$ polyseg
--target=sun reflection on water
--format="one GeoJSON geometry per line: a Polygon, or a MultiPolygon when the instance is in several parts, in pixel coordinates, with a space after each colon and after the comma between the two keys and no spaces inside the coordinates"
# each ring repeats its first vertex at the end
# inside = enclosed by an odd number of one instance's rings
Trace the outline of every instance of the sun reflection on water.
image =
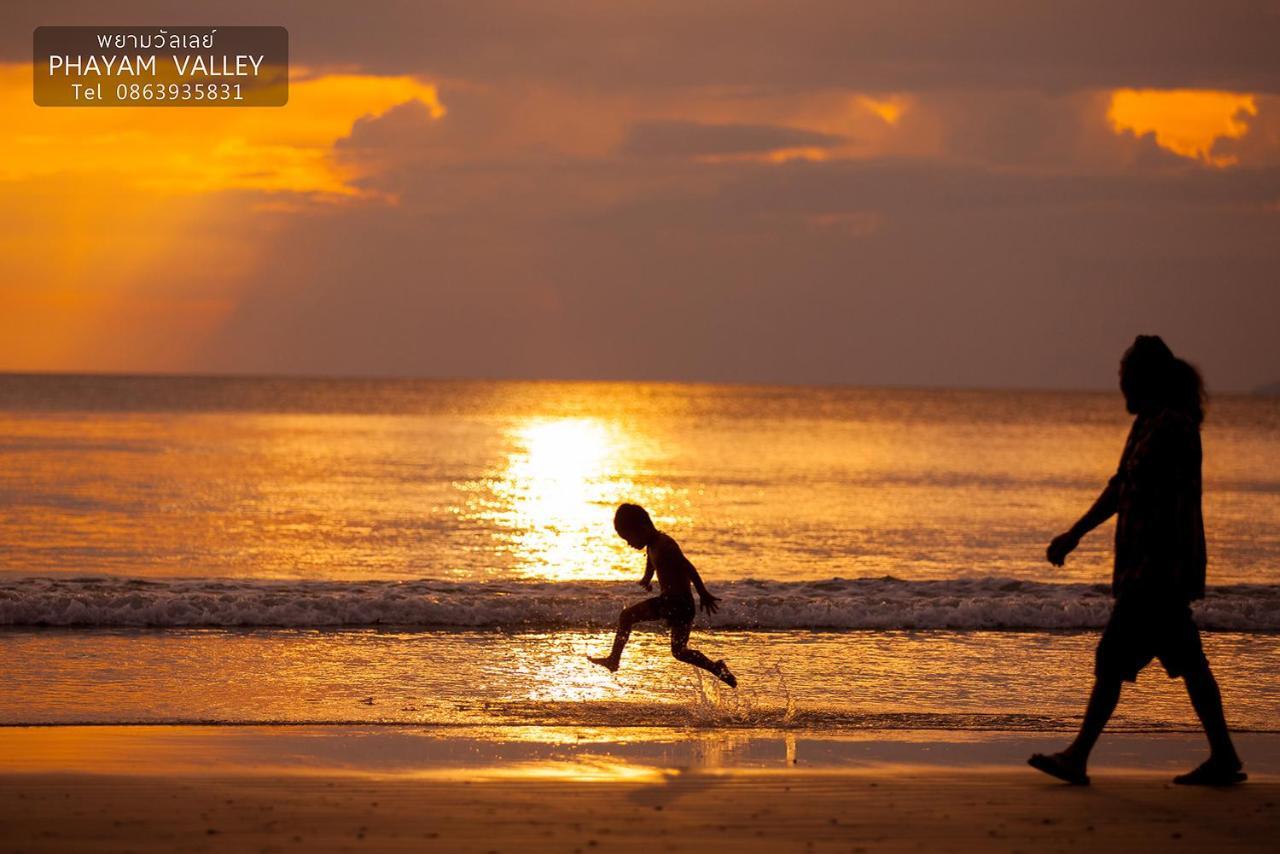
{"type": "Polygon", "coordinates": [[[502,506],[493,519],[509,532],[521,574],[556,580],[616,578],[616,567],[629,557],[624,543],[612,536],[610,524],[612,506],[626,499],[632,485],[629,475],[628,443],[622,432],[610,423],[598,418],[535,419],[520,424],[510,431],[511,448],[495,491],[502,506]]]}
{"type": "Polygon", "coordinates": [[[512,671],[523,677],[513,696],[537,703],[571,703],[608,700],[624,693],[624,689],[608,672],[586,660],[586,655],[607,647],[611,640],[611,633],[602,633],[598,636],[560,633],[541,633],[530,637],[530,643],[517,649],[509,665],[512,671]]]}

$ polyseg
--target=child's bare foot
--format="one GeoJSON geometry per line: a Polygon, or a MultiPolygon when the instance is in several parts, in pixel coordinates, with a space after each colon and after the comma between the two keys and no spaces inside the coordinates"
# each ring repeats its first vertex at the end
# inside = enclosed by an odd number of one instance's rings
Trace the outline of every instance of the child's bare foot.
{"type": "Polygon", "coordinates": [[[714,674],[720,679],[732,688],[737,688],[737,682],[736,678],[729,669],[724,660],[720,660],[716,662],[714,674]]]}
{"type": "Polygon", "coordinates": [[[606,668],[611,672],[616,672],[619,666],[619,661],[611,656],[596,657],[592,656],[587,656],[588,660],[593,663],[606,668]]]}

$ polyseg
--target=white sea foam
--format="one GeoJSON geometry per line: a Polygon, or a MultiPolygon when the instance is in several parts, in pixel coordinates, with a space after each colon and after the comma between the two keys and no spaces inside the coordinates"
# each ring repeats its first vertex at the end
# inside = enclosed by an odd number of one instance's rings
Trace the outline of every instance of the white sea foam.
{"type": "MultiPolygon", "coordinates": [[[[346,627],[397,626],[427,628],[601,628],[613,625],[620,608],[644,595],[632,585],[599,582],[279,581],[212,579],[62,578],[0,578],[0,626],[158,627],[346,627]]],[[[749,580],[714,584],[723,606],[708,622],[717,627],[747,629],[1089,629],[1104,625],[1112,602],[1105,585],[1057,584],[996,578],[908,581],[885,577],[799,582],[749,580]]],[[[1240,584],[1211,588],[1205,601],[1196,605],[1199,624],[1210,631],[1280,632],[1280,585],[1240,584]]]]}

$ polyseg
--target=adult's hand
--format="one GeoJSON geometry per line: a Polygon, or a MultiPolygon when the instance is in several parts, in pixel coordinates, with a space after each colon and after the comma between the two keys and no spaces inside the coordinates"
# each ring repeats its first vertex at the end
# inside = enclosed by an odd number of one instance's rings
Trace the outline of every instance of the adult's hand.
{"type": "Polygon", "coordinates": [[[1046,553],[1047,560],[1052,564],[1060,567],[1064,565],[1067,556],[1078,546],[1080,538],[1071,530],[1054,538],[1047,548],[1046,553]]]}

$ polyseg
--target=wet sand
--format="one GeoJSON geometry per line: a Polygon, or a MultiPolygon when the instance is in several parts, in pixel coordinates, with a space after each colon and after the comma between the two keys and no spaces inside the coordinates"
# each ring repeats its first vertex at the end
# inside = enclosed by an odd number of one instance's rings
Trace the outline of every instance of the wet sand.
{"type": "Polygon", "coordinates": [[[1280,831],[1280,782],[1260,782],[1225,791],[1187,790],[1154,775],[1120,774],[1083,789],[1058,785],[1017,769],[978,772],[882,768],[877,771],[678,773],[637,780],[582,780],[538,776],[460,780],[311,775],[230,777],[11,775],[0,778],[0,821],[6,851],[456,851],[460,852],[638,850],[691,851],[970,851],[1271,850],[1280,831]]]}
{"type": "Polygon", "coordinates": [[[476,731],[395,727],[0,727],[0,852],[89,851],[499,851],[1024,851],[1271,851],[1280,835],[1280,736],[1256,733],[1238,739],[1254,779],[1229,791],[1171,786],[1170,777],[1203,753],[1202,738],[1194,734],[1112,735],[1101,743],[1092,787],[1073,789],[1020,764],[1029,751],[1050,749],[1064,734],[973,733],[914,731],[845,733],[712,730],[500,728],[476,731]]]}

